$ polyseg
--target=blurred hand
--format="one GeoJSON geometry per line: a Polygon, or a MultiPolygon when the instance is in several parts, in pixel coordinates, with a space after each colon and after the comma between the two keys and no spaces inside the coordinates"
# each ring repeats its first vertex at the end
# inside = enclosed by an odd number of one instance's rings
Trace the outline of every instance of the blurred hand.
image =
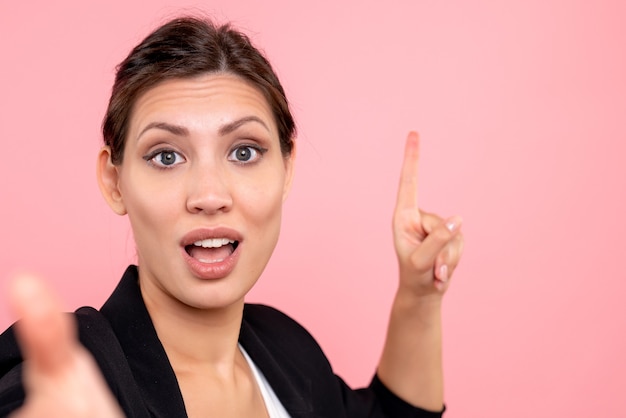
{"type": "Polygon", "coordinates": [[[14,280],[10,289],[10,302],[15,312],[21,319],[16,326],[17,337],[25,359],[23,374],[26,396],[24,407],[12,414],[11,418],[59,417],[68,418],[78,417],[101,418],[123,417],[124,415],[105,382],[93,358],[77,339],[76,325],[72,316],[67,314],[62,314],[60,304],[51,291],[39,280],[30,276],[21,276],[14,280]]]}
{"type": "Polygon", "coordinates": [[[421,211],[418,206],[418,176],[419,138],[416,132],[410,132],[407,138],[396,207],[393,218],[394,243],[399,263],[400,279],[400,290],[412,292],[416,296],[443,295],[449,286],[449,281],[460,259],[463,248],[463,237],[460,232],[461,218],[457,216],[445,219],[433,214],[421,211]]]}

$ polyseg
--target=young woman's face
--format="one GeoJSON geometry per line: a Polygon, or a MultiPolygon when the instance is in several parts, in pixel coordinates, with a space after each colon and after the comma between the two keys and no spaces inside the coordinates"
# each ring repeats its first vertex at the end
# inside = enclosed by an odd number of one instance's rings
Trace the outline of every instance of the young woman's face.
{"type": "Polygon", "coordinates": [[[109,201],[118,213],[128,213],[136,242],[141,285],[144,296],[203,309],[225,307],[242,300],[261,274],[274,249],[279,235],[282,205],[290,186],[292,170],[292,157],[286,158],[281,153],[278,134],[270,107],[261,93],[240,78],[227,74],[210,74],[191,79],[176,79],[163,82],[139,97],[133,109],[122,164],[113,168],[116,186],[109,201]]]}

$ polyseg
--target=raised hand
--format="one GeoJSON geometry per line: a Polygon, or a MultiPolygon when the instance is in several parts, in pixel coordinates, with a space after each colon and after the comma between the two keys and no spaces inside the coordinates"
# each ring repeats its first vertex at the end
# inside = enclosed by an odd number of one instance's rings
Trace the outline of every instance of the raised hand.
{"type": "Polygon", "coordinates": [[[41,281],[29,276],[23,276],[14,280],[10,293],[10,301],[16,313],[21,319],[16,326],[16,330],[21,349],[26,360],[23,368],[26,399],[23,407],[11,415],[11,418],[60,417],[75,418],[112,418],[124,416],[117,402],[111,394],[92,357],[78,341],[76,327],[71,315],[62,314],[59,302],[41,281]]]}
{"type": "Polygon", "coordinates": [[[461,219],[456,216],[445,220],[439,216],[421,211],[418,206],[418,176],[419,136],[412,131],[407,137],[396,207],[393,218],[394,243],[399,263],[400,284],[392,307],[386,340],[378,369],[378,376],[394,393],[413,405],[432,411],[441,411],[443,407],[443,386],[441,308],[442,297],[449,285],[449,280],[461,257],[463,241],[460,231],[461,219]]]}
{"type": "Polygon", "coordinates": [[[443,294],[449,286],[449,280],[461,257],[463,246],[463,237],[460,231],[461,217],[455,216],[444,220],[437,215],[420,211],[418,204],[418,176],[419,138],[416,132],[410,132],[407,138],[393,223],[394,242],[400,268],[400,290],[407,290],[418,296],[443,294]]]}

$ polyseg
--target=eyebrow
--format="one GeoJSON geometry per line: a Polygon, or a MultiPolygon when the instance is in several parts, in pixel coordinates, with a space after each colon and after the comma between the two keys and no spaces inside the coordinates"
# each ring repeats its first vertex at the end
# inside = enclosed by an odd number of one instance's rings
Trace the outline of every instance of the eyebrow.
{"type": "Polygon", "coordinates": [[[218,133],[223,136],[228,134],[234,131],[243,125],[250,122],[256,122],[260,124],[268,131],[270,131],[269,127],[266,124],[263,120],[256,116],[250,115],[252,116],[247,116],[228,123],[224,125],[219,128],[218,133]]]}
{"type": "MultiPolygon", "coordinates": [[[[261,124],[269,133],[270,129],[263,120],[256,116],[247,116],[222,125],[218,130],[219,135],[224,136],[234,131],[246,123],[255,122],[261,124]]],[[[151,122],[141,131],[137,138],[139,138],[147,131],[151,129],[158,129],[167,131],[178,136],[189,136],[189,130],[183,126],[170,124],[165,122],[151,122]]]]}
{"type": "Polygon", "coordinates": [[[151,122],[141,131],[137,138],[139,138],[147,131],[151,129],[159,129],[167,131],[175,135],[180,136],[188,136],[189,134],[188,129],[182,126],[169,124],[164,122],[151,122]]]}

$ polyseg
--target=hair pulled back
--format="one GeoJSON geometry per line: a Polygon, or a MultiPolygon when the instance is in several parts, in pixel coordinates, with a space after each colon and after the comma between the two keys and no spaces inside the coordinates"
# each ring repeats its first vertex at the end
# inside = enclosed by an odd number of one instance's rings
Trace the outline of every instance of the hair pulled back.
{"type": "Polygon", "coordinates": [[[108,107],[102,126],[104,141],[111,149],[111,159],[114,164],[122,163],[129,122],[134,104],[139,96],[162,81],[175,78],[189,78],[208,73],[229,73],[240,77],[253,85],[263,94],[271,109],[278,129],[281,151],[285,157],[291,154],[295,132],[295,123],[290,111],[284,91],[270,64],[260,51],[253,46],[247,36],[228,25],[217,26],[209,20],[195,17],[183,17],[172,20],[158,28],[133,49],[126,59],[119,64],[108,107]]]}

